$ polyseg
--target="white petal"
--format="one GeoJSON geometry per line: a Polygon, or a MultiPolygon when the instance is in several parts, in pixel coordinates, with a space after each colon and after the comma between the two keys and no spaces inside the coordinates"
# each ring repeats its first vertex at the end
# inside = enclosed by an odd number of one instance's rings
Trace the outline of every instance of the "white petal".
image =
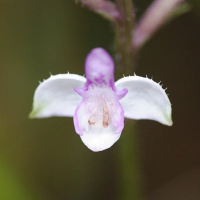
{"type": "Polygon", "coordinates": [[[86,80],[84,77],[74,74],[60,74],[58,75],[52,76],[46,80],[41,83],[40,84],[37,88],[34,95],[33,104],[33,109],[29,116],[32,118],[38,118],[56,116],[73,116],[76,109],[79,104],[80,104],[82,97],[79,96],[74,90],[75,87],[83,87],[86,80]]]}
{"type": "Polygon", "coordinates": [[[147,119],[154,120],[166,125],[170,126],[172,125],[171,112],[171,104],[167,95],[166,94],[164,89],[157,83],[150,79],[137,76],[129,76],[118,80],[115,85],[116,85],[117,89],[121,89],[126,88],[128,89],[128,92],[126,96],[120,100],[120,102],[124,110],[124,116],[128,118],[135,119],[147,119]]]}

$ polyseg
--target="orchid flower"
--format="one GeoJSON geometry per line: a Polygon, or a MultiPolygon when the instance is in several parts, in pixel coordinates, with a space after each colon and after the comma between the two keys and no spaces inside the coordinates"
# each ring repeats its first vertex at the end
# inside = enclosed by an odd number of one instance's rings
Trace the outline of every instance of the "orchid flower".
{"type": "Polygon", "coordinates": [[[171,113],[171,105],[167,95],[162,87],[151,79],[133,75],[135,76],[124,77],[115,82],[114,81],[114,63],[110,55],[103,48],[94,48],[88,55],[85,62],[85,72],[86,78],[82,76],[74,74],[64,74],[52,75],[46,80],[39,84],[35,92],[33,102],[33,109],[29,116],[32,118],[42,118],[54,116],[62,116],[73,117],[75,129],[76,132],[87,147],[93,151],[101,151],[109,148],[119,139],[124,126],[124,117],[132,119],[144,119],[155,120],[165,125],[172,126],[171,113]]]}

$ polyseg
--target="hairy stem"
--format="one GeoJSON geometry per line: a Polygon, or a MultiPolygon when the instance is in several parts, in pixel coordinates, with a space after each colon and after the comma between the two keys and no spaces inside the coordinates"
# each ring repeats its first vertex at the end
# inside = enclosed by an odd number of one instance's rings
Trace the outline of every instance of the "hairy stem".
{"type": "MultiPolygon", "coordinates": [[[[119,165],[119,199],[128,200],[141,200],[141,183],[139,175],[139,170],[140,166],[138,160],[138,152],[136,128],[136,124],[131,120],[127,120],[125,123],[125,127],[123,131],[119,147],[119,161],[118,159],[119,165]]],[[[115,0],[116,6],[122,18],[117,21],[115,32],[116,30],[115,41],[115,50],[116,72],[116,79],[121,78],[123,74],[126,75],[132,75],[134,71],[134,52],[132,46],[132,31],[133,33],[135,19],[134,8],[132,0],[115,0]]]]}
{"type": "Polygon", "coordinates": [[[134,54],[133,49],[131,44],[132,40],[132,34],[134,26],[134,22],[135,18],[134,9],[132,2],[132,0],[116,0],[116,6],[120,14],[121,18],[117,20],[116,28],[115,43],[115,56],[117,72],[116,74],[117,78],[121,78],[122,74],[128,75],[133,74],[134,69],[133,62],[133,58],[134,54]]]}

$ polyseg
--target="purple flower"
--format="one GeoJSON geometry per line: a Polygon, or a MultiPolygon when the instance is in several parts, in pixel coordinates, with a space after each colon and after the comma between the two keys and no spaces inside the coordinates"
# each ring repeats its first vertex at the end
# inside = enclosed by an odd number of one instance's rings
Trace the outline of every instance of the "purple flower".
{"type": "Polygon", "coordinates": [[[30,118],[41,118],[55,116],[69,116],[74,118],[74,124],[76,132],[80,137],[86,146],[93,151],[101,151],[110,147],[119,139],[124,126],[124,117],[134,119],[149,119],[157,121],[163,124],[171,126],[172,125],[171,114],[171,104],[163,88],[157,83],[150,79],[137,76],[136,75],[122,78],[115,82],[114,81],[114,64],[110,55],[103,48],[95,48],[87,56],[85,64],[85,68],[86,78],[82,76],[74,74],[61,74],[53,76],[42,82],[35,91],[33,105],[33,110],[30,114],[30,118]]]}

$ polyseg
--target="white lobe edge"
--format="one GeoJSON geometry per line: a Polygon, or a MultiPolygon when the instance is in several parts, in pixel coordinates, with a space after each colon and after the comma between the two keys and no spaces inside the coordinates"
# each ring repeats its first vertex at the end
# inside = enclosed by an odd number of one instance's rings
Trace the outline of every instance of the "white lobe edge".
{"type": "Polygon", "coordinates": [[[71,74],[67,73],[69,74],[64,74],[52,75],[46,80],[45,80],[41,83],[40,83],[35,92],[33,100],[33,108],[30,114],[29,115],[30,118],[42,118],[56,116],[67,116],[72,117],[77,107],[80,103],[82,99],[82,97],[77,94],[74,90],[75,86],[79,88],[83,87],[86,81],[86,78],[79,75],[73,74],[71,74]]]}
{"type": "Polygon", "coordinates": [[[83,133],[82,137],[81,135],[80,137],[83,143],[91,150],[95,152],[102,151],[107,149],[111,147],[120,137],[121,133],[116,134],[111,130],[108,128],[103,128],[100,130],[95,131],[95,129],[91,131],[89,132],[91,133],[83,133]]]}
{"type": "Polygon", "coordinates": [[[172,111],[171,106],[171,104],[167,95],[162,87],[151,79],[138,76],[134,75],[134,76],[125,77],[118,80],[115,84],[116,88],[120,90],[124,88],[128,88],[128,92],[126,96],[120,100],[120,102],[124,110],[124,115],[126,118],[137,119],[135,120],[144,119],[154,120],[161,123],[165,125],[171,126],[173,124],[171,116],[172,111]]]}

